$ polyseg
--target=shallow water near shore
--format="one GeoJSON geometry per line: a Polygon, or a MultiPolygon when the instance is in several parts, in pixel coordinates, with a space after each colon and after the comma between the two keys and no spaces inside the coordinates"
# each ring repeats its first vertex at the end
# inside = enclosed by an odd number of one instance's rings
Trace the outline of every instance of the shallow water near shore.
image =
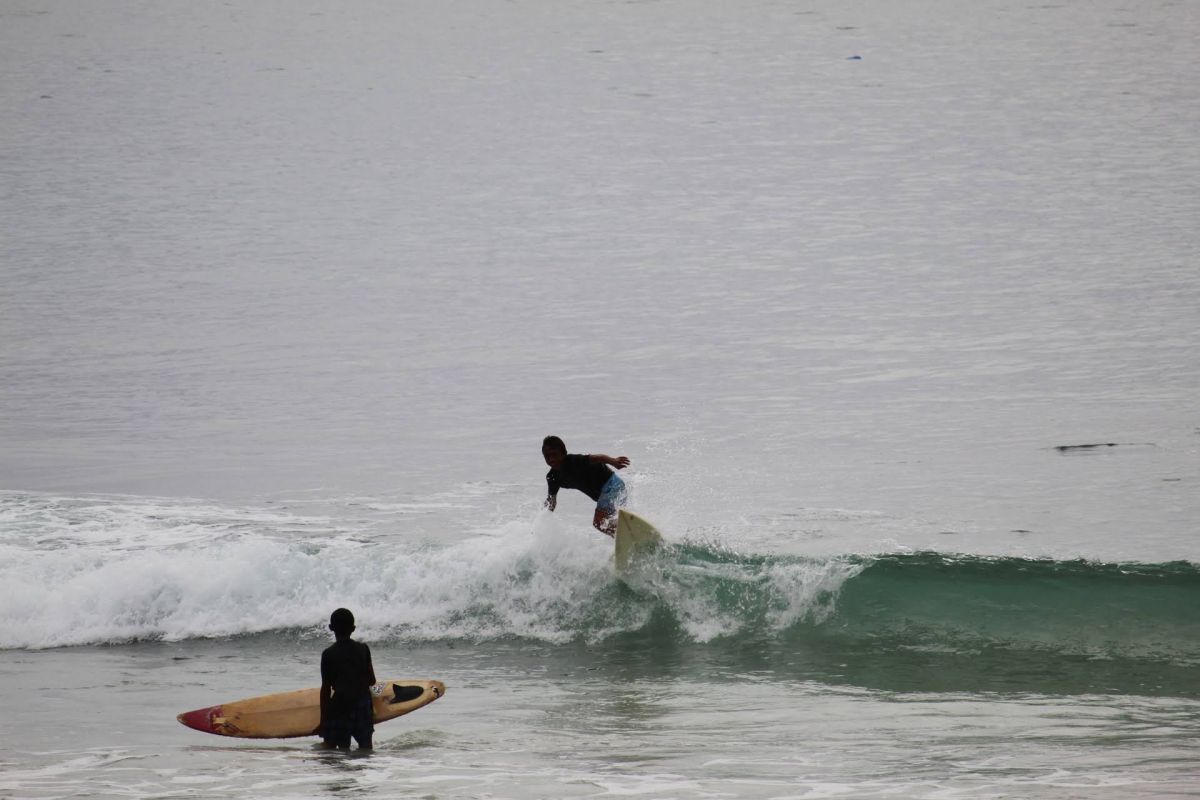
{"type": "Polygon", "coordinates": [[[1195,4],[859,3],[378,3],[67,4],[0,2],[0,454],[0,798],[374,797],[451,798],[1150,798],[1195,796],[1200,740],[1200,426],[1199,85],[1195,4]],[[381,677],[443,679],[446,697],[378,728],[372,754],[318,752],[313,740],[241,741],[200,734],[175,722],[180,711],[314,685],[331,609],[352,607],[381,677]],[[573,451],[628,455],[632,507],[661,528],[668,545],[621,577],[577,492],[546,513],[540,440],[560,434],[573,451]]]}
{"type": "Polygon", "coordinates": [[[12,719],[17,729],[38,733],[20,737],[20,758],[5,763],[3,787],[16,796],[193,796],[196,792],[302,798],[348,791],[399,797],[590,797],[607,795],[772,797],[827,793],[861,796],[1185,796],[1194,790],[1198,701],[1125,695],[890,691],[778,676],[766,670],[721,669],[720,656],[680,670],[677,663],[602,647],[579,654],[531,644],[480,648],[375,645],[376,664],[402,663],[411,673],[438,674],[450,683],[447,696],[420,712],[377,727],[375,752],[326,753],[301,740],[245,742],[206,736],[162,720],[161,709],[189,707],[236,694],[248,685],[287,685],[307,666],[296,643],[254,637],[225,642],[186,642],[3,655],[7,684],[47,699],[12,719]],[[64,712],[60,705],[98,696],[107,715],[79,714],[69,736],[46,730],[45,714],[64,712]]]}

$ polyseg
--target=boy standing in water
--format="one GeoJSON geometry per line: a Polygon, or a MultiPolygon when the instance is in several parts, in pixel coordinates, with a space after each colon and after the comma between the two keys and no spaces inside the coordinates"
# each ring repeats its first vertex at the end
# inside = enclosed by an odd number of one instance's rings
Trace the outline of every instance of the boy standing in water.
{"type": "Polygon", "coordinates": [[[376,682],[370,651],[366,644],[350,639],[355,627],[354,615],[348,609],[340,608],[332,613],[329,627],[336,637],[335,643],[323,651],[321,659],[320,723],[316,733],[322,736],[326,746],[349,750],[352,735],[360,749],[372,749],[373,719],[371,688],[376,682]]]}
{"type": "Polygon", "coordinates": [[[550,511],[554,511],[559,488],[579,489],[597,502],[593,525],[601,532],[613,537],[615,531],[617,509],[625,503],[627,494],[624,482],[610,467],[620,470],[629,465],[629,459],[624,456],[615,458],[605,455],[569,454],[563,441],[558,436],[547,436],[543,441],[542,454],[550,470],[547,474],[548,496],[545,505],[550,511]]]}

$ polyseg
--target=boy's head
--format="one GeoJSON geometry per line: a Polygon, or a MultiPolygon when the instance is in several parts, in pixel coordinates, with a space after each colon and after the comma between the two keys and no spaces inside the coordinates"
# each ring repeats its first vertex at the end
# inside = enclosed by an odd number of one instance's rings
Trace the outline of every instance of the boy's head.
{"type": "Polygon", "coordinates": [[[355,622],[354,617],[351,611],[345,608],[338,608],[331,614],[329,628],[337,637],[348,637],[355,629],[355,622]]]}
{"type": "Polygon", "coordinates": [[[542,446],[542,453],[546,463],[553,469],[559,468],[564,461],[567,454],[567,450],[565,444],[562,439],[556,436],[548,436],[544,438],[542,446]]]}

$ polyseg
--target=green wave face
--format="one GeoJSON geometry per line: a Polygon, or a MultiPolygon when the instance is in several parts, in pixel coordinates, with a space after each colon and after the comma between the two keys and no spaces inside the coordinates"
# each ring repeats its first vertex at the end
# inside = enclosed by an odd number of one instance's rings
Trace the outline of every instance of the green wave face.
{"type": "Polygon", "coordinates": [[[1128,564],[970,557],[927,553],[818,560],[752,557],[681,545],[644,561],[636,572],[602,589],[587,614],[572,621],[580,637],[614,658],[691,664],[702,669],[756,673],[778,678],[822,680],[901,691],[961,691],[1107,693],[1200,696],[1200,569],[1190,563],[1128,564]]]}
{"type": "Polygon", "coordinates": [[[836,624],[853,634],[960,648],[995,647],[1044,650],[1095,658],[1131,658],[1200,664],[1200,570],[1187,563],[1148,565],[946,557],[935,553],[876,558],[857,579],[848,583],[839,600],[836,624]]]}

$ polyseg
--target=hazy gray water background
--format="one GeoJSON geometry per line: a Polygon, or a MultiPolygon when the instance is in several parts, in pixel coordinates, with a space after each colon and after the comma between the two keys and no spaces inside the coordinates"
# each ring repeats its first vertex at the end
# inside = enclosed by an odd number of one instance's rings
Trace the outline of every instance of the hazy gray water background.
{"type": "MultiPolygon", "coordinates": [[[[490,536],[517,553],[543,490],[539,438],[555,431],[576,449],[629,454],[636,504],[675,540],[704,540],[755,553],[825,556],[910,549],[1074,559],[1196,562],[1200,493],[1200,274],[1195,260],[1200,203],[1200,7],[1193,3],[372,3],[4,3],[0,15],[0,489],[16,491],[3,516],[11,575],[53,587],[58,562],[98,564],[134,587],[152,571],[112,554],[145,550],[193,590],[206,584],[193,559],[239,557],[250,574],[278,553],[257,539],[206,552],[198,542],[266,531],[268,538],[457,548],[490,536]],[[1110,442],[1129,446],[1062,453],[1055,446],[1110,442]]],[[[908,707],[870,680],[852,691],[656,672],[654,714],[614,716],[609,743],[638,732],[678,785],[639,761],[624,771],[631,785],[595,784],[594,729],[576,747],[563,744],[561,727],[522,709],[552,690],[573,720],[610,701],[612,681],[579,681],[586,658],[551,653],[566,681],[494,687],[524,665],[499,655],[487,670],[437,648],[393,646],[396,667],[447,679],[451,694],[397,736],[422,759],[463,771],[432,796],[545,796],[637,790],[649,796],[953,795],[1106,797],[1071,781],[1112,783],[1112,796],[1192,791],[1195,727],[1195,700],[1179,700],[1161,724],[1138,722],[1146,699],[927,697],[908,707]],[[1067,719],[1053,763],[1027,749],[1046,719],[1067,719]],[[533,744],[510,772],[483,756],[512,734],[533,744]],[[698,712],[695,701],[748,694],[744,712],[698,712]],[[835,719],[850,727],[843,747],[821,752],[835,719]],[[760,733],[805,745],[784,751],[756,741],[760,733]],[[740,784],[725,762],[741,775],[777,775],[779,782],[740,784]],[[928,748],[965,730],[953,753],[928,748]],[[997,783],[981,762],[1013,769],[997,783]],[[889,728],[870,721],[904,706],[889,728]],[[909,786],[913,758],[928,768],[909,786]]],[[[315,641],[254,646],[187,641],[221,626],[196,614],[177,618],[180,644],[3,654],[22,734],[5,732],[6,793],[57,796],[107,773],[112,743],[99,729],[50,745],[69,724],[39,676],[97,669],[103,714],[146,696],[145,729],[124,729],[141,783],[112,793],[186,797],[216,763],[231,792],[264,770],[257,793],[292,793],[273,764],[339,769],[297,750],[212,750],[169,718],[184,708],[244,695],[269,661],[285,688],[305,683],[315,641]],[[160,688],[137,688],[159,657],[156,647],[184,650],[160,688]],[[168,686],[203,684],[179,707],[168,686]]],[[[51,636],[102,641],[105,591],[71,585],[58,618],[10,598],[3,618],[12,637],[32,620],[51,636]]],[[[350,787],[402,794],[396,775],[433,781],[405,753],[347,774],[350,787]]],[[[569,499],[553,521],[573,547],[568,563],[603,553],[586,532],[587,503],[569,499]]],[[[293,626],[282,594],[241,600],[293,626]]],[[[315,628],[327,593],[295,613],[315,628]]]]}

